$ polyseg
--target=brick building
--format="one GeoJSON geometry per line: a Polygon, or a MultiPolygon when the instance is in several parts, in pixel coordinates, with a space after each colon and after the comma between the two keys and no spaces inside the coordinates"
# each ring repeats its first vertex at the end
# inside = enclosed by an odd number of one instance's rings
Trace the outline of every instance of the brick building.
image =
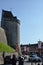
{"type": "Polygon", "coordinates": [[[39,42],[35,44],[23,45],[21,45],[21,49],[23,54],[25,54],[36,53],[41,54],[39,53],[43,54],[43,42],[41,41],[37,41],[39,42]],[[38,44],[41,42],[41,48],[38,48],[38,44]]]}

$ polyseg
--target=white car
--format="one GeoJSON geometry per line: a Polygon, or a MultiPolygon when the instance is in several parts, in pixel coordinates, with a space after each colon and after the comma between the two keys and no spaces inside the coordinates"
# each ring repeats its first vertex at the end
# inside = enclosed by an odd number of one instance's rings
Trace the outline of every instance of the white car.
{"type": "Polygon", "coordinates": [[[36,55],[32,55],[29,57],[29,61],[36,61],[39,62],[37,61],[42,61],[42,59],[36,55]]]}

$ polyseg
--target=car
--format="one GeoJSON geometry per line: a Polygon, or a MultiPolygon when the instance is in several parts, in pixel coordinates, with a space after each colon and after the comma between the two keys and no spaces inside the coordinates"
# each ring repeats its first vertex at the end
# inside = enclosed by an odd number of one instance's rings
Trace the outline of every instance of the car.
{"type": "Polygon", "coordinates": [[[41,62],[43,60],[41,58],[36,55],[30,55],[29,59],[27,60],[34,62],[41,62]]]}

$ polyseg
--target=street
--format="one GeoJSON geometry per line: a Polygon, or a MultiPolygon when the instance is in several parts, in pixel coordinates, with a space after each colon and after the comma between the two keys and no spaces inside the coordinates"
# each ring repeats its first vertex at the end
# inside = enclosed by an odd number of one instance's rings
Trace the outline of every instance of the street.
{"type": "MultiPolygon", "coordinates": [[[[24,65],[39,65],[37,64],[42,65],[42,62],[36,63],[32,62],[34,63],[28,62],[24,62],[24,65]]],[[[13,65],[11,64],[5,64],[6,65],[13,65]]],[[[18,63],[18,61],[16,65],[20,65],[18,63]]],[[[3,64],[1,64],[0,65],[5,65],[3,64]]]]}
{"type": "MultiPolygon", "coordinates": [[[[33,63],[35,62],[31,63],[32,62],[24,62],[24,65],[38,65],[38,64],[42,65],[42,62],[33,63]]],[[[18,65],[18,63],[16,64],[18,65]]]]}
{"type": "MultiPolygon", "coordinates": [[[[38,63],[32,63],[26,62],[28,63],[24,62],[24,65],[38,65],[38,63]]],[[[41,61],[39,64],[42,65],[41,61]]]]}

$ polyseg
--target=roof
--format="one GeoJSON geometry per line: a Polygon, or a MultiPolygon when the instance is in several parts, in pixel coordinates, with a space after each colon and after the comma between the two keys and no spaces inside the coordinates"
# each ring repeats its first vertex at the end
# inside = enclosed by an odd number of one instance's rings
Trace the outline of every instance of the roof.
{"type": "Polygon", "coordinates": [[[3,17],[13,17],[12,12],[10,11],[2,10],[3,15],[2,13],[3,17]]]}
{"type": "Polygon", "coordinates": [[[10,18],[8,20],[10,19],[10,21],[15,21],[20,24],[20,20],[16,18],[18,17],[17,16],[13,16],[12,12],[10,11],[2,10],[2,17],[6,18],[10,18]]]}
{"type": "Polygon", "coordinates": [[[38,44],[23,44],[25,45],[20,45],[23,46],[33,46],[38,44]]]}

